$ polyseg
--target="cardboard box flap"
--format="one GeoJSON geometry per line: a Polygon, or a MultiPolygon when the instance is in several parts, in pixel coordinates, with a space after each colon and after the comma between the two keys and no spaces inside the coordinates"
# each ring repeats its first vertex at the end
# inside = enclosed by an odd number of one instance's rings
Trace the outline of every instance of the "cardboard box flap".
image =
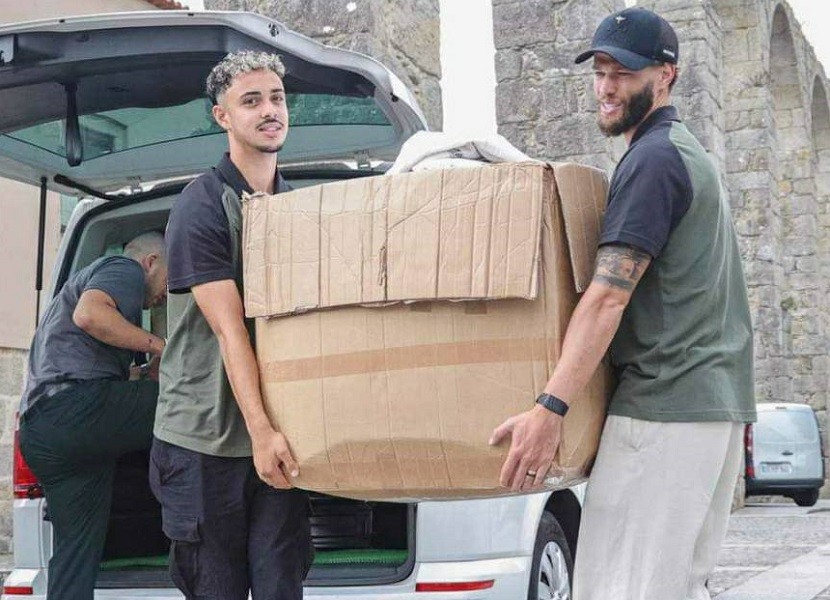
{"type": "Polygon", "coordinates": [[[246,315],[250,317],[277,316],[336,306],[441,299],[535,298],[538,292],[542,207],[552,197],[551,169],[541,163],[506,163],[473,169],[412,172],[386,177],[369,177],[305,188],[276,196],[254,195],[243,200],[243,236],[246,315]]]}
{"type": "Polygon", "coordinates": [[[595,168],[569,163],[552,163],[556,184],[563,215],[576,291],[581,293],[586,290],[592,279],[595,267],[595,260],[607,198],[608,182],[605,172],[595,168]]]}
{"type": "Polygon", "coordinates": [[[531,163],[510,163],[471,169],[416,172],[384,178],[389,182],[387,244],[387,301],[452,299],[535,298],[537,290],[540,236],[545,174],[540,165],[531,163]]]}
{"type": "Polygon", "coordinates": [[[308,265],[315,265],[319,259],[320,235],[319,237],[321,189],[317,187],[307,189],[304,195],[284,194],[271,196],[264,194],[243,197],[243,270],[246,310],[256,314],[265,314],[273,306],[292,306],[298,309],[315,306],[319,287],[317,269],[309,269],[308,265]]]}

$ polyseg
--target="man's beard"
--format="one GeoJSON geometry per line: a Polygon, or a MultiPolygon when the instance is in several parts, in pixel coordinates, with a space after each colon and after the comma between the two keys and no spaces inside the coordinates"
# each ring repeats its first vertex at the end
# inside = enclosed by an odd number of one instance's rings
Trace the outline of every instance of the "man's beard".
{"type": "Polygon", "coordinates": [[[600,129],[607,137],[614,137],[620,135],[633,128],[639,125],[652,108],[654,100],[653,85],[650,81],[644,87],[641,91],[633,95],[626,104],[622,115],[620,119],[612,122],[604,123],[601,118],[601,113],[598,117],[597,122],[600,129]]]}
{"type": "Polygon", "coordinates": [[[258,151],[264,153],[275,153],[279,152],[282,148],[284,144],[284,142],[274,146],[264,146],[266,145],[255,146],[258,151]]]}

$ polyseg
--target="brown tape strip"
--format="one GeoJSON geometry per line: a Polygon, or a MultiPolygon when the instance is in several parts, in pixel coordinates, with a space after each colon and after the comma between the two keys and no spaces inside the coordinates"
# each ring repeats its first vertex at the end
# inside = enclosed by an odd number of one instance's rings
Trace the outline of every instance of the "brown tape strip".
{"type": "Polygon", "coordinates": [[[525,338],[459,342],[398,347],[289,360],[271,361],[260,366],[262,381],[268,383],[281,383],[377,372],[429,367],[506,362],[546,361],[548,356],[558,356],[552,347],[548,350],[549,341],[544,338],[525,338]]]}

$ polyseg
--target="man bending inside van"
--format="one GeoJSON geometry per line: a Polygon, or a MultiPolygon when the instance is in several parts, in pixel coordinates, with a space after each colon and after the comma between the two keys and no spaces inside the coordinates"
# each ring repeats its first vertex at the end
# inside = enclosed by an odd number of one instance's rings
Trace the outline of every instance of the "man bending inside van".
{"type": "Polygon", "coordinates": [[[20,448],[25,459],[42,484],[54,533],[53,555],[49,563],[47,599],[52,600],[92,600],[108,526],[116,462],[123,454],[149,448],[159,384],[151,380],[128,381],[135,351],[160,356],[165,340],[141,328],[142,310],[165,302],[167,271],[163,236],[156,231],[137,236],[126,245],[123,256],[103,256],[71,277],[51,302],[36,331],[30,351],[27,382],[20,406],[20,448]]]}

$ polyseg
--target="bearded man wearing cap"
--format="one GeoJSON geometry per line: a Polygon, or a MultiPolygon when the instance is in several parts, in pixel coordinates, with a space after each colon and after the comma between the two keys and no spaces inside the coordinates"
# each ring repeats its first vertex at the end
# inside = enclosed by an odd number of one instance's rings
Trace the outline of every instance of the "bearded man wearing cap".
{"type": "Polygon", "coordinates": [[[576,57],[577,64],[592,58],[599,129],[607,136],[623,135],[628,146],[612,177],[593,279],[573,314],[555,371],[532,409],[509,419],[494,431],[491,444],[511,435],[511,448],[501,473],[502,484],[521,491],[542,485],[559,447],[562,418],[608,349],[618,380],[585,498],[574,577],[574,600],[708,600],[705,582],[714,566],[725,531],[741,460],[743,424],[754,420],[752,325],[736,236],[718,173],[702,146],[681,121],[669,98],[678,74],[679,44],[673,28],[659,15],[642,8],[629,8],[604,18],[595,33],[591,48],[576,57]]]}

